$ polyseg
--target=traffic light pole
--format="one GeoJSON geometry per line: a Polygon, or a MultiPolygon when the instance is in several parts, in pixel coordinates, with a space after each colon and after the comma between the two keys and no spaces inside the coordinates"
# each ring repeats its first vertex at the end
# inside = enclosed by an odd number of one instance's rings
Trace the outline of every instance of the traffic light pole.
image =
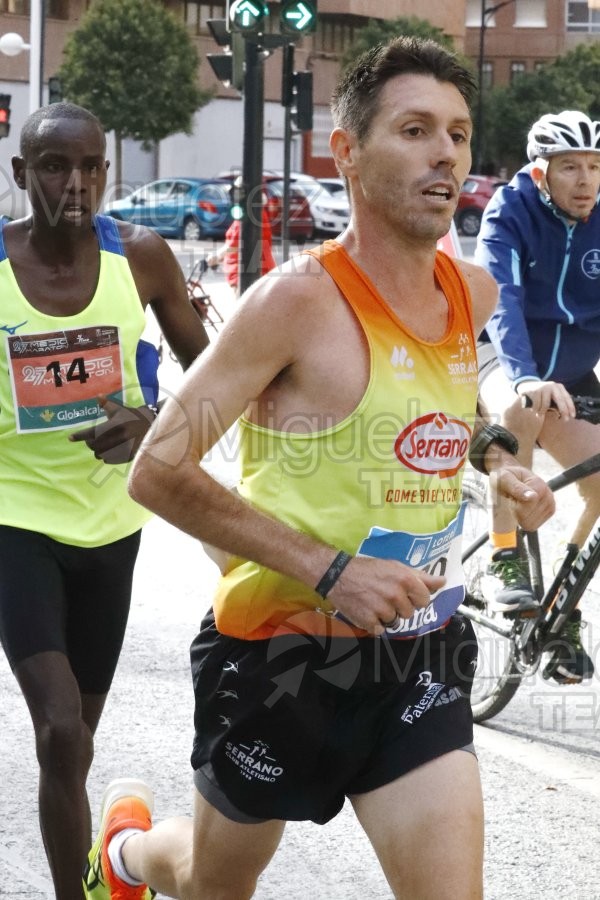
{"type": "MultiPolygon", "coordinates": [[[[242,218],[239,257],[239,290],[243,293],[260,277],[262,254],[262,188],[264,109],[264,52],[279,47],[284,47],[284,69],[282,103],[286,108],[284,146],[284,188],[282,232],[285,260],[289,253],[289,219],[290,197],[289,191],[292,123],[291,113],[292,97],[296,83],[297,105],[295,121],[299,130],[312,130],[312,72],[293,73],[293,43],[287,35],[294,36],[313,31],[316,26],[317,0],[282,0],[280,11],[280,34],[265,33],[263,20],[269,15],[269,8],[264,0],[226,0],[226,27],[234,36],[243,35],[245,68],[243,80],[244,110],[244,124],[242,185],[244,213],[242,218]]],[[[218,44],[222,42],[216,29],[211,28],[218,44]]],[[[235,44],[232,38],[232,54],[236,57],[235,44]]]]}
{"type": "Polygon", "coordinates": [[[292,102],[291,89],[294,67],[294,44],[286,43],[283,47],[282,82],[282,100],[284,104],[284,133],[283,180],[284,188],[282,217],[282,254],[284,263],[289,259],[290,245],[289,215],[290,211],[290,186],[292,129],[291,120],[291,106],[292,102]]]}
{"type": "Polygon", "coordinates": [[[244,193],[244,214],[241,227],[240,270],[239,287],[241,294],[260,277],[262,250],[262,187],[264,108],[264,73],[262,52],[256,42],[245,39],[244,108],[243,169],[242,174],[244,193]]]}

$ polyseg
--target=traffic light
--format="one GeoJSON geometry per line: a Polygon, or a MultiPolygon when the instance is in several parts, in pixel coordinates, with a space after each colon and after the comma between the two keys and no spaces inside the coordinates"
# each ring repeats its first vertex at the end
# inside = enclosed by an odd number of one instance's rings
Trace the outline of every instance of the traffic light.
{"type": "Polygon", "coordinates": [[[226,50],[221,54],[207,54],[207,60],[216,76],[221,81],[228,87],[230,86],[241,92],[243,88],[244,76],[244,39],[242,34],[228,32],[226,19],[208,19],[207,25],[216,43],[226,50]]]}
{"type": "Polygon", "coordinates": [[[294,90],[292,104],[292,120],[296,127],[300,131],[311,131],[313,128],[313,75],[312,71],[300,71],[293,74],[293,80],[294,90]]]}
{"type": "Polygon", "coordinates": [[[231,188],[230,195],[231,205],[230,209],[231,215],[234,220],[243,220],[246,203],[246,197],[244,188],[241,177],[237,177],[234,182],[231,188]]]}
{"type": "Polygon", "coordinates": [[[234,0],[229,4],[228,15],[228,29],[232,32],[236,32],[244,35],[257,34],[263,32],[263,22],[269,13],[268,7],[263,0],[234,0]]]}
{"type": "Polygon", "coordinates": [[[317,23],[317,0],[283,0],[280,12],[280,29],[283,34],[294,35],[303,35],[314,31],[317,23]]]}
{"type": "Polygon", "coordinates": [[[0,138],[8,137],[10,132],[10,117],[11,111],[10,107],[11,101],[11,95],[7,94],[0,94],[0,138]]]}
{"type": "Polygon", "coordinates": [[[60,102],[63,100],[63,93],[60,78],[56,76],[51,76],[48,80],[48,100],[49,104],[60,102]]]}

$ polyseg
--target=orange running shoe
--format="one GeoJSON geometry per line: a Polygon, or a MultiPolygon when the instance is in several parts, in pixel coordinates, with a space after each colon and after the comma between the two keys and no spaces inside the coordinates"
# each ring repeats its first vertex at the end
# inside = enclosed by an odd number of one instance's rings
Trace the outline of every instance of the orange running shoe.
{"type": "Polygon", "coordinates": [[[110,783],[105,792],[102,803],[101,821],[98,836],[90,851],[83,878],[83,888],[85,897],[89,900],[151,900],[156,893],[146,885],[134,886],[128,885],[114,874],[107,852],[110,840],[118,832],[128,828],[135,828],[147,831],[152,826],[151,814],[153,807],[153,795],[151,790],[143,781],[132,779],[119,779],[110,783]]]}

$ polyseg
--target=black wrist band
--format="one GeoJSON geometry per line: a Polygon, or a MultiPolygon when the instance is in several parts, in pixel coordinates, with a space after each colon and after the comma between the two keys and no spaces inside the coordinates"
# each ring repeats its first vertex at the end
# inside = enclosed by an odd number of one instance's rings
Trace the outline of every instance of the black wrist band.
{"type": "Polygon", "coordinates": [[[315,590],[322,598],[326,598],[327,595],[339,578],[344,569],[353,558],[353,556],[341,550],[336,556],[333,561],[316,586],[315,590]]]}
{"type": "Polygon", "coordinates": [[[518,453],[519,447],[517,438],[509,431],[500,425],[494,424],[485,424],[474,436],[471,441],[468,455],[470,464],[478,471],[485,475],[489,474],[485,466],[485,456],[488,449],[492,443],[496,443],[501,447],[514,456],[518,453]]]}

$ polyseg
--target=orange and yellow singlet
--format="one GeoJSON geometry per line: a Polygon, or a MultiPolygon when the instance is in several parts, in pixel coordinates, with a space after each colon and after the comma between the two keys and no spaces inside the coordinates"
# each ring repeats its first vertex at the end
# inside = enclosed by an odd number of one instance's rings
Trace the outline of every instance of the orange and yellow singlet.
{"type": "MultiPolygon", "coordinates": [[[[477,396],[477,368],[469,292],[456,264],[441,251],[436,255],[435,276],[448,301],[448,326],[440,341],[424,342],[405,327],[340,244],[329,240],[315,254],[352,308],[366,335],[370,352],[370,377],[367,389],[354,412],[338,424],[307,434],[280,432],[240,420],[242,475],[239,491],[248,501],[297,529],[349,553],[400,559],[408,564],[446,575],[447,584],[426,609],[403,621],[392,637],[409,637],[441,627],[464,598],[460,563],[461,493],[462,472],[470,440],[477,396]]],[[[313,590],[301,583],[249,561],[233,558],[217,589],[214,608],[218,630],[243,639],[264,639],[293,627],[293,616],[302,613],[302,629],[317,634],[325,630],[321,608],[328,606],[313,590]]]]}

